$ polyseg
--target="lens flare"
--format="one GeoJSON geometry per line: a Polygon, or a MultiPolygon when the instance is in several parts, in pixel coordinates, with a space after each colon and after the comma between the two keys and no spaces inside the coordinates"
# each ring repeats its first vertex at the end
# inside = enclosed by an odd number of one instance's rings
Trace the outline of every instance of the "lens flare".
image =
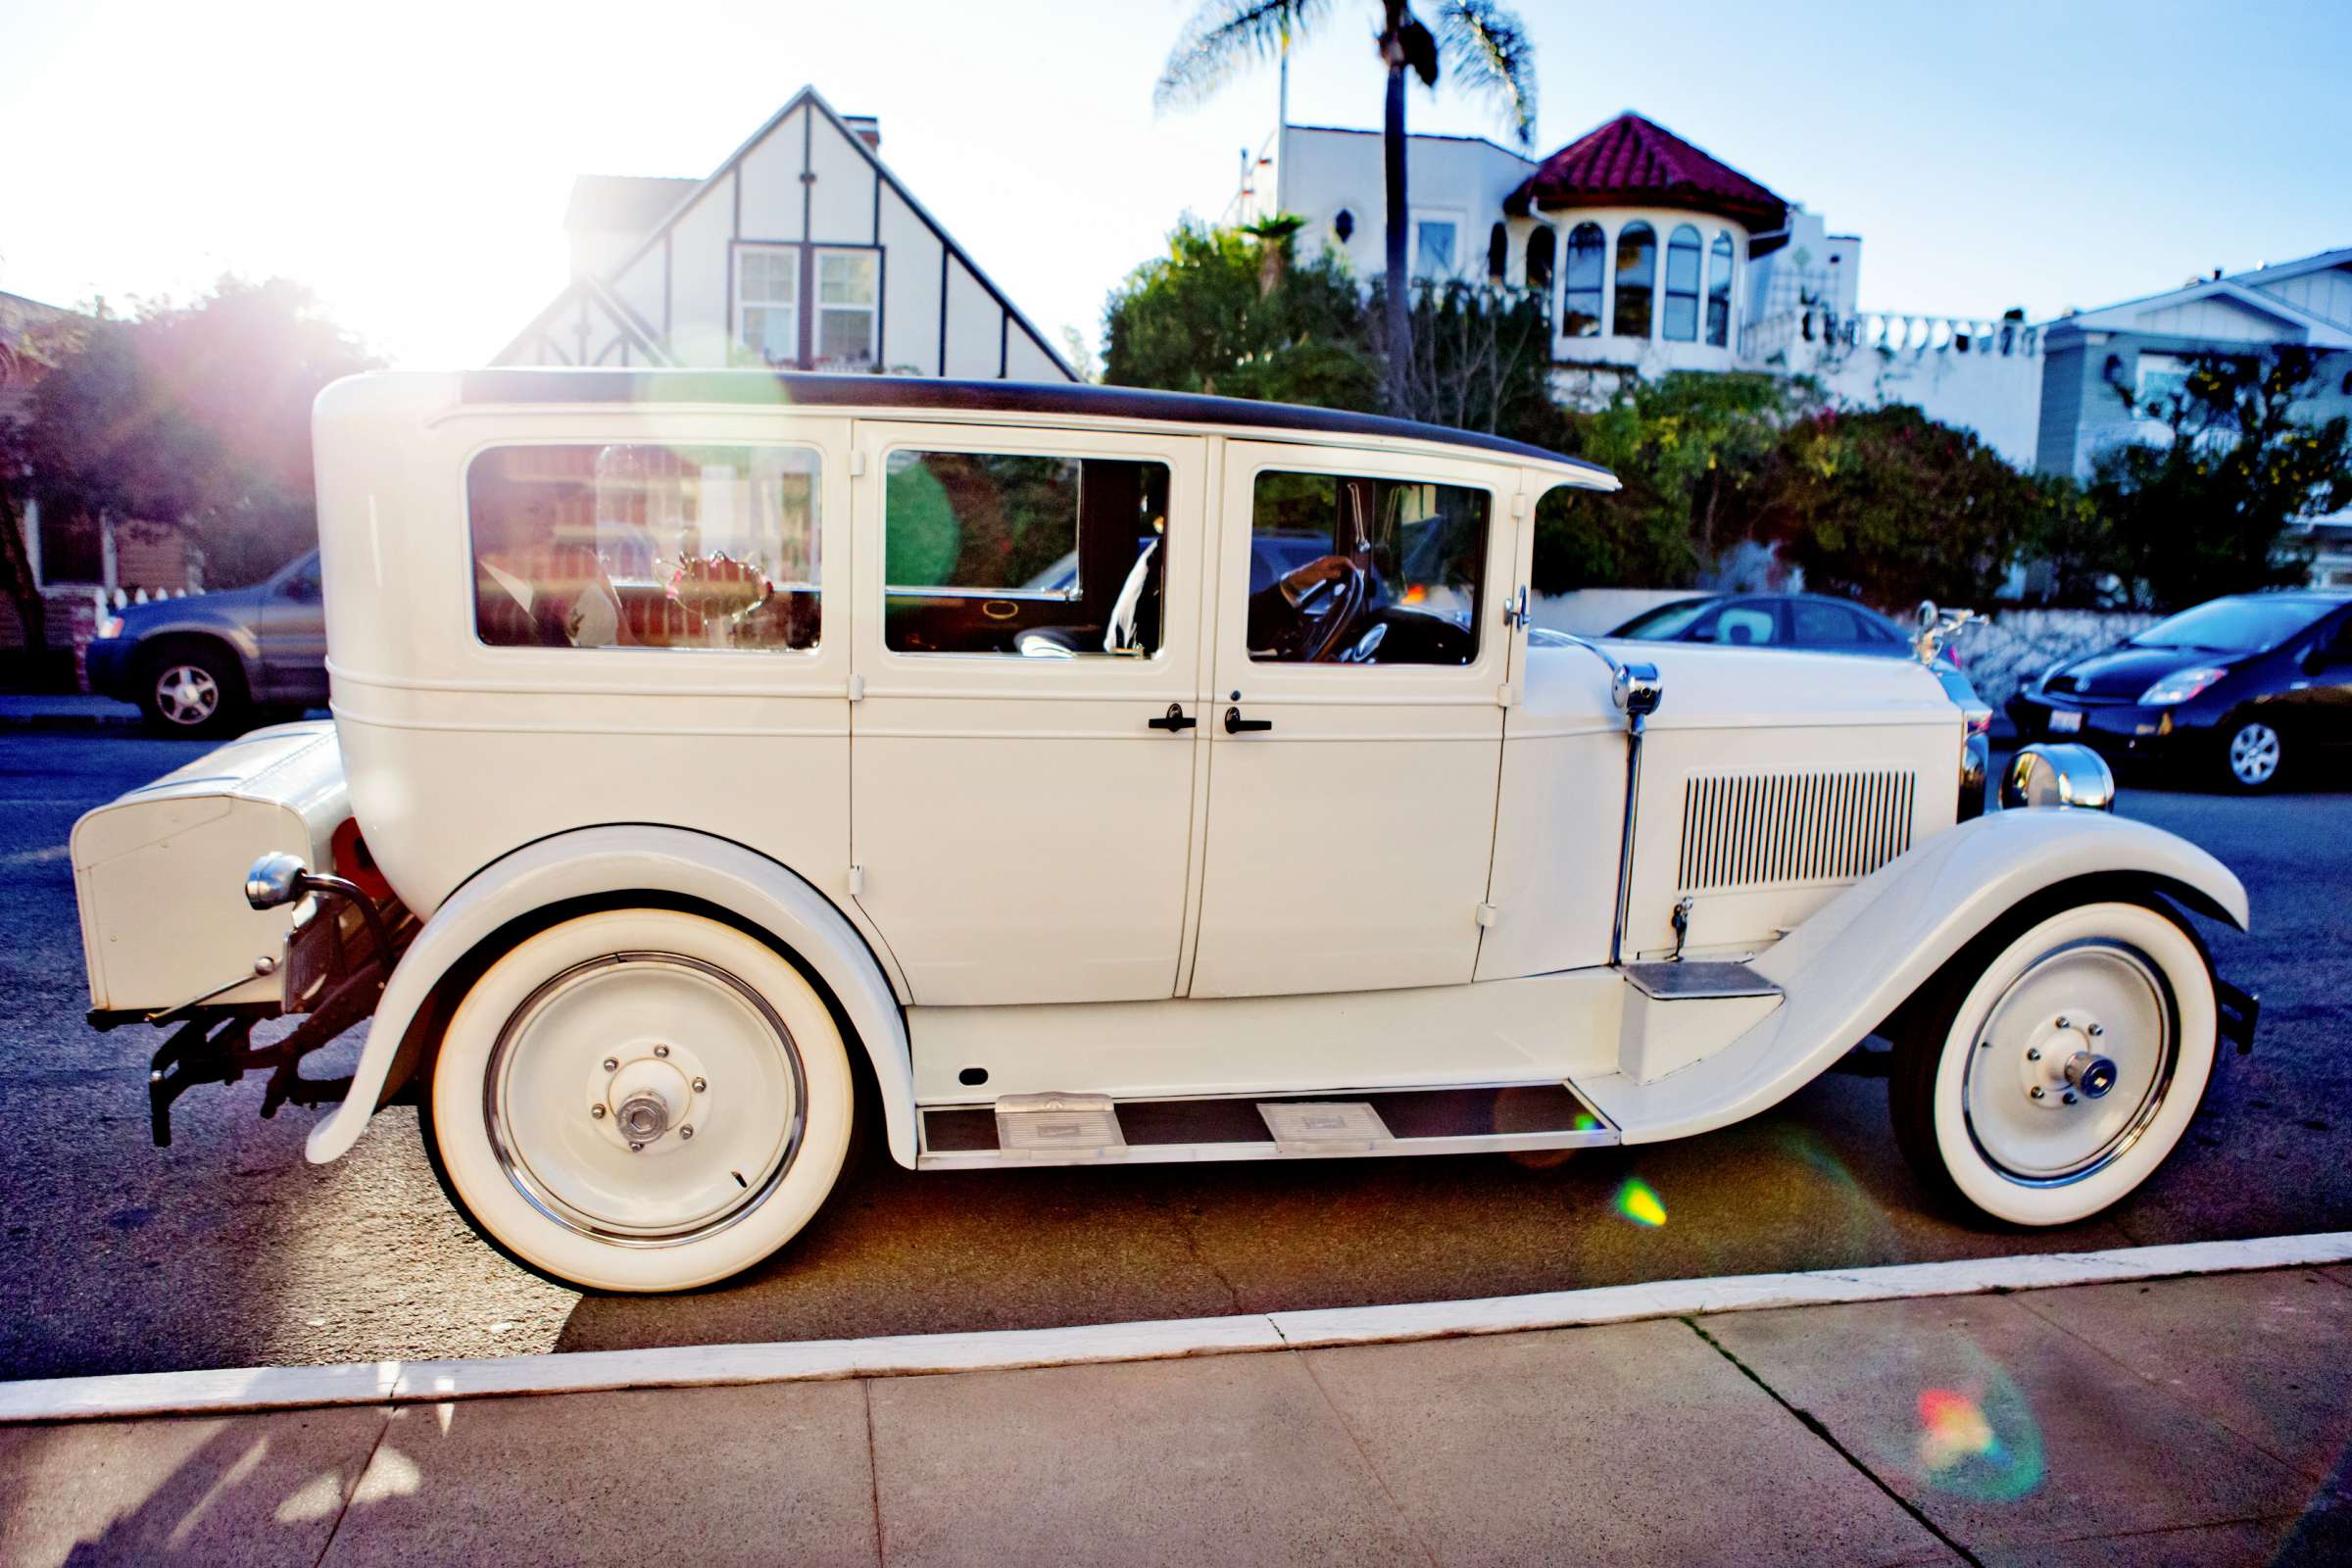
{"type": "Polygon", "coordinates": [[[1928,1481],[1940,1490],[1980,1500],[2002,1501],[2021,1499],[2039,1486],[2044,1469],[2040,1436],[2021,1394],[2004,1380],[1981,1397],[1950,1388],[1927,1388],[1917,1397],[1921,1430],[1917,1446],[1917,1460],[1928,1481]]]}
{"type": "Polygon", "coordinates": [[[1573,1131],[1584,1132],[1598,1130],[1600,1123],[1596,1117],[1589,1113],[1580,1112],[1574,1119],[1573,1131]]]}
{"type": "Polygon", "coordinates": [[[1665,1207],[1653,1190],[1639,1178],[1630,1178],[1619,1188],[1615,1200],[1616,1210],[1626,1218],[1647,1227],[1662,1227],[1668,1222],[1665,1207]]]}

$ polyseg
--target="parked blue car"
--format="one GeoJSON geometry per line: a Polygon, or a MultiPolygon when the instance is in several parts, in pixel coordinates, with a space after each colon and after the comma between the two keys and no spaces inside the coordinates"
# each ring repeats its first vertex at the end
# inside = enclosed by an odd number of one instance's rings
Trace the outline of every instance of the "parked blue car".
{"type": "Polygon", "coordinates": [[[288,564],[267,579],[250,587],[129,606],[104,616],[87,653],[86,669],[93,690],[140,706],[151,727],[163,733],[189,736],[242,732],[261,709],[304,710],[326,703],[325,640],[318,554],[314,551],[288,564]]]}

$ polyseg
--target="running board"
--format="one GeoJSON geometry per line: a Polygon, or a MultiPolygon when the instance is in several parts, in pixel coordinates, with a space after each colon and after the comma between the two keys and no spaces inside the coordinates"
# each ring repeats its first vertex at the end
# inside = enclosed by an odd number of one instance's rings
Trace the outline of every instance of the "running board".
{"type": "Polygon", "coordinates": [[[1606,1147],[1620,1142],[1619,1130],[1568,1083],[1300,1096],[1115,1101],[1100,1095],[1056,1094],[1006,1097],[989,1105],[931,1107],[921,1113],[920,1170],[1110,1163],[1147,1163],[1490,1152],[1606,1147]]]}

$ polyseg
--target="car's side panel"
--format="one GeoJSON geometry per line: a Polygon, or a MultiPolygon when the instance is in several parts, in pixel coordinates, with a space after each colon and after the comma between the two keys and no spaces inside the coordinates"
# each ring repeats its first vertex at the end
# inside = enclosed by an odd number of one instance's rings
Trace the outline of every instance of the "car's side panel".
{"type": "Polygon", "coordinates": [[[1618,1073],[1575,1082],[1622,1129],[1626,1143],[1652,1142],[1705,1132],[1762,1112],[1820,1074],[1881,1022],[1975,937],[2034,894],[2082,878],[2107,877],[2154,890],[2177,889],[2243,928],[2249,916],[2245,890],[2230,869],[2202,850],[2160,829],[2097,811],[2044,808],[1997,811],[1946,830],[1834,898],[1751,966],[1786,991],[1786,1003],[1726,1046],[1676,1072],[1644,1085],[1618,1073]]]}
{"type": "Polygon", "coordinates": [[[904,1017],[875,955],[830,901],[790,870],[743,847],[675,828],[620,824],[563,834],[527,846],[483,868],[438,908],[401,959],[380,1001],[347,1097],[335,1113],[313,1129],[305,1149],[310,1161],[325,1163],[348,1152],[385,1098],[400,1087],[391,1074],[405,1035],[442,978],[507,924],[567,902],[638,893],[704,903],[751,922],[796,956],[831,991],[875,1071],[893,1158],[911,1168],[915,1155],[910,1056],[904,1017]]]}

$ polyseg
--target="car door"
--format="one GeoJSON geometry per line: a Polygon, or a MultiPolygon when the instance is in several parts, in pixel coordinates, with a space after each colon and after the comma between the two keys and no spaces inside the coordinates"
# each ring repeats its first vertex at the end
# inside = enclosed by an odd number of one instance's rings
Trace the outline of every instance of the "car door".
{"type": "Polygon", "coordinates": [[[1184,927],[1197,763],[1204,442],[1197,438],[859,421],[858,428],[852,795],[853,891],[895,956],[916,1004],[977,1004],[1165,999],[1175,993],[1184,927]]]}
{"type": "Polygon", "coordinates": [[[1513,563],[1513,472],[1474,464],[1236,441],[1225,443],[1210,701],[1201,711],[1209,758],[1200,903],[1188,994],[1203,998],[1466,983],[1474,972],[1491,861],[1509,648],[1498,612],[1513,563]],[[1294,637],[1333,588],[1275,606],[1288,578],[1250,594],[1250,567],[1269,540],[1327,538],[1326,555],[1348,556],[1361,545],[1379,582],[1333,657],[1314,662],[1294,637]]]}
{"type": "Polygon", "coordinates": [[[324,615],[318,555],[313,551],[266,582],[257,616],[256,634],[261,650],[265,696],[269,700],[322,704],[326,699],[324,615]]]}
{"type": "Polygon", "coordinates": [[[2286,673],[2286,688],[2266,704],[2294,731],[2288,745],[2300,741],[2330,752],[2352,748],[2352,614],[2342,613],[2323,622],[2295,646],[2305,651],[2290,655],[2296,662],[2286,673]]]}

